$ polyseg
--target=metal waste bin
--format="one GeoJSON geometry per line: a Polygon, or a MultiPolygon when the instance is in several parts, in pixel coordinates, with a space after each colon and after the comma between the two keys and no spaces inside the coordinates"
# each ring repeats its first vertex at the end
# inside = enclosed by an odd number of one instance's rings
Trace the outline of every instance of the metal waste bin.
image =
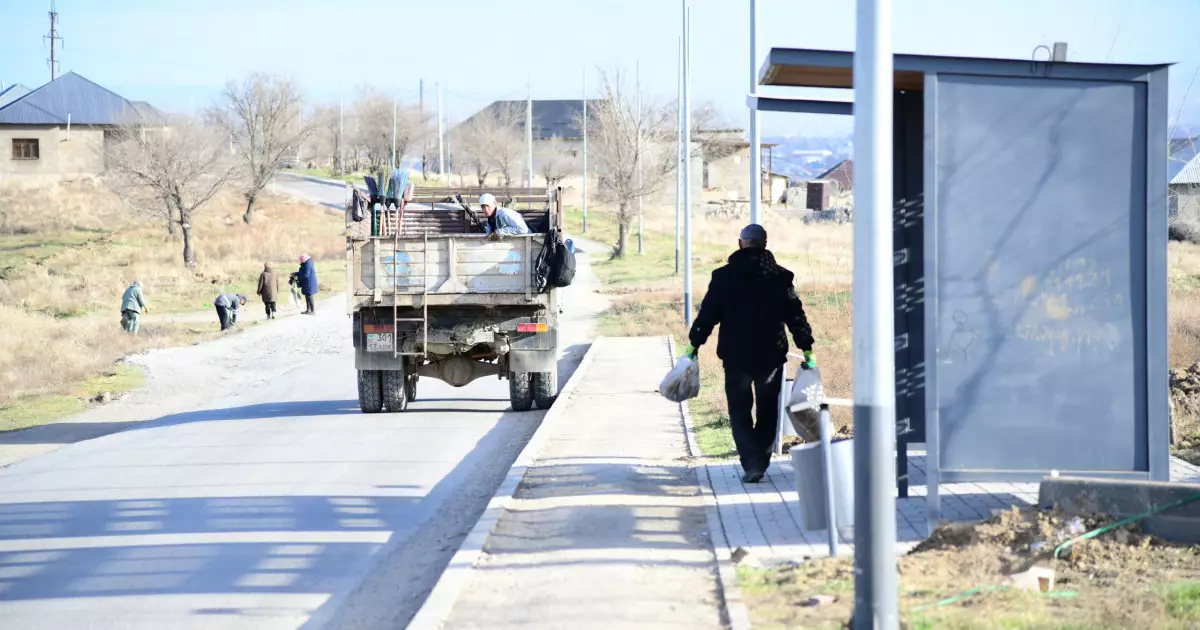
{"type": "MultiPolygon", "coordinates": [[[[820,442],[793,445],[790,451],[802,517],[802,526],[806,531],[827,530],[826,504],[827,494],[826,488],[824,459],[820,442]]],[[[832,442],[830,446],[833,477],[832,490],[837,528],[853,527],[854,503],[853,451],[853,439],[845,439],[840,441],[832,442]]]]}

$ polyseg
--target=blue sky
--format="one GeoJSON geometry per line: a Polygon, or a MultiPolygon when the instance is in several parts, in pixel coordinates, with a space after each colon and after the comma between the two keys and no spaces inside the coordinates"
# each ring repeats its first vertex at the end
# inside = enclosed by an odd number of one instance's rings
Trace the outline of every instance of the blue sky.
{"type": "MultiPolygon", "coordinates": [[[[146,100],[166,109],[185,111],[204,106],[226,80],[254,69],[291,74],[314,100],[336,101],[341,93],[352,97],[354,86],[369,82],[415,102],[420,78],[425,78],[428,96],[435,81],[445,81],[452,119],[463,119],[495,98],[522,98],[529,82],[534,98],[572,98],[581,94],[583,69],[619,67],[631,74],[637,66],[645,89],[661,99],[674,98],[680,0],[607,0],[600,2],[553,0],[391,0],[207,0],[191,3],[162,0],[59,0],[62,69],[75,71],[131,99],[146,100]]],[[[1067,40],[1070,60],[1141,63],[1178,62],[1171,70],[1171,115],[1173,121],[1200,63],[1200,1],[1185,0],[894,0],[893,38],[896,52],[1028,59],[1037,45],[1067,40]]],[[[734,125],[745,126],[744,98],[749,86],[748,0],[692,0],[693,99],[714,102],[734,125]]],[[[853,49],[854,5],[853,0],[759,0],[759,60],[772,46],[853,49]]],[[[48,80],[46,34],[48,0],[7,0],[0,5],[0,80],[34,87],[48,80]]],[[[830,117],[771,115],[764,121],[767,134],[846,132],[850,122],[830,117]]],[[[1184,104],[1184,121],[1200,127],[1200,84],[1184,104]]]]}

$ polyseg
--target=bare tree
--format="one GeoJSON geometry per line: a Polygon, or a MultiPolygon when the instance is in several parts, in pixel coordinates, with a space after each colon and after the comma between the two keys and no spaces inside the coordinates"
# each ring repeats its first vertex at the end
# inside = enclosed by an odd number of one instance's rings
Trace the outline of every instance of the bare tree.
{"type": "MultiPolygon", "coordinates": [[[[674,108],[650,102],[644,96],[640,109],[636,106],[636,94],[625,86],[619,71],[600,70],[598,97],[588,112],[589,161],[598,179],[596,197],[602,203],[612,203],[617,205],[618,237],[613,254],[615,258],[624,258],[637,199],[650,195],[657,191],[675,167],[675,150],[674,108]],[[637,177],[639,162],[641,166],[641,178],[637,177]]],[[[576,121],[576,128],[583,128],[581,119],[576,121]]]]}
{"type": "Polygon", "coordinates": [[[314,132],[314,138],[318,142],[317,147],[318,155],[328,155],[334,172],[339,175],[344,174],[343,153],[346,142],[344,135],[344,116],[339,104],[316,105],[313,116],[314,132]]]}
{"type": "Polygon", "coordinates": [[[514,172],[518,172],[526,154],[526,148],[521,129],[525,116],[525,105],[515,102],[499,102],[494,108],[490,108],[490,115],[494,119],[491,124],[491,132],[487,148],[492,158],[492,164],[501,175],[505,186],[511,186],[514,172]]]}
{"type": "Polygon", "coordinates": [[[223,133],[202,126],[194,119],[181,117],[166,121],[167,125],[126,124],[112,131],[105,150],[107,169],[106,181],[124,202],[145,215],[177,224],[182,234],[184,263],[192,266],[196,263],[192,243],[192,221],[229,180],[239,164],[228,157],[227,139],[223,133]]]}
{"type": "Polygon", "coordinates": [[[553,186],[566,177],[576,172],[578,168],[576,153],[561,137],[555,136],[547,141],[539,152],[539,167],[545,179],[547,186],[553,186]]]}
{"type": "Polygon", "coordinates": [[[357,130],[352,139],[355,146],[363,152],[371,170],[377,170],[390,163],[394,145],[398,162],[420,141],[423,127],[420,109],[414,106],[397,104],[393,97],[377,89],[363,86],[359,88],[354,106],[357,130]],[[395,132],[393,146],[393,128],[395,132]]]}
{"type": "Polygon", "coordinates": [[[491,152],[491,143],[496,132],[495,125],[496,119],[486,110],[460,124],[454,131],[452,141],[460,158],[463,167],[474,170],[479,187],[485,186],[487,177],[494,167],[494,162],[491,152]]]}
{"type": "Polygon", "coordinates": [[[254,72],[239,82],[229,81],[214,107],[208,110],[208,119],[229,134],[233,141],[242,169],[243,194],[248,204],[243,219],[247,224],[251,223],[256,198],[282,166],[285,159],[295,153],[300,145],[313,129],[312,119],[302,124],[300,113],[303,97],[298,87],[291,79],[254,72]]]}

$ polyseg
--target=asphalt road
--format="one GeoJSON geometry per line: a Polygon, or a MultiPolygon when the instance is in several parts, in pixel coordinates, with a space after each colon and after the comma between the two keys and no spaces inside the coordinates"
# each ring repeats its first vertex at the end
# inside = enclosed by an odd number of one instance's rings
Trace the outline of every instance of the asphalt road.
{"type": "MultiPolygon", "coordinates": [[[[417,402],[404,414],[363,415],[358,411],[348,318],[336,299],[321,303],[316,317],[290,317],[196,346],[157,351],[134,359],[149,372],[146,390],[58,425],[0,435],[0,535],[0,628],[400,628],[414,613],[544,414],[509,412],[506,381],[485,378],[459,390],[426,378],[420,382],[417,402]]],[[[579,363],[603,300],[596,295],[585,255],[576,284],[569,288],[561,342],[560,381],[564,381],[579,363]]],[[[288,190],[311,190],[315,199],[334,204],[336,187],[289,178],[288,190]]]]}
{"type": "Polygon", "coordinates": [[[347,201],[346,185],[338,182],[300,175],[285,171],[281,171],[274,179],[269,189],[274,193],[287,195],[307,200],[340,212],[344,211],[347,201]]]}

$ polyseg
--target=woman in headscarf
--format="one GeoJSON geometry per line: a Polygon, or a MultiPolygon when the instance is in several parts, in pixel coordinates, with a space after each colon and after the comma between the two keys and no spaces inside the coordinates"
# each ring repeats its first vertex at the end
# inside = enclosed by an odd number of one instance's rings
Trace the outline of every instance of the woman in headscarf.
{"type": "Polygon", "coordinates": [[[264,269],[259,278],[257,292],[264,302],[267,319],[274,319],[277,311],[276,303],[279,286],[278,278],[274,271],[270,262],[264,263],[264,269]]]}
{"type": "Polygon", "coordinates": [[[314,262],[307,254],[303,254],[299,257],[300,267],[298,271],[298,277],[301,291],[305,297],[306,309],[302,314],[315,314],[315,308],[314,297],[318,290],[318,282],[315,270],[314,262]]]}

